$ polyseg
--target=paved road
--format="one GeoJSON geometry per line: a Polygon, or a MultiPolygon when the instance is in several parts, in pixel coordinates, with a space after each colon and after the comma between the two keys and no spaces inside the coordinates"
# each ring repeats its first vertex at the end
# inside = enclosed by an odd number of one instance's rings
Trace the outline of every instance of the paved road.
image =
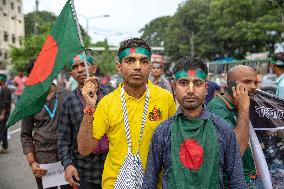
{"type": "Polygon", "coordinates": [[[22,152],[22,150],[20,142],[20,131],[19,133],[20,124],[18,123],[10,129],[10,132],[12,132],[11,137],[9,141],[9,153],[7,154],[0,154],[0,188],[3,189],[37,189],[36,183],[29,166],[22,152]]]}

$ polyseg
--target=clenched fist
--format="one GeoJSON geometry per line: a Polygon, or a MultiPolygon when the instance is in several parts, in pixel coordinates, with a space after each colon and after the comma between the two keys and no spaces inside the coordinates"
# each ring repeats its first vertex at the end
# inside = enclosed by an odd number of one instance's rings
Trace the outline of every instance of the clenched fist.
{"type": "Polygon", "coordinates": [[[97,97],[96,93],[98,89],[98,82],[96,77],[94,76],[92,77],[90,77],[85,80],[84,85],[82,89],[82,94],[84,98],[86,105],[86,107],[90,107],[94,108],[96,105],[97,97]]]}

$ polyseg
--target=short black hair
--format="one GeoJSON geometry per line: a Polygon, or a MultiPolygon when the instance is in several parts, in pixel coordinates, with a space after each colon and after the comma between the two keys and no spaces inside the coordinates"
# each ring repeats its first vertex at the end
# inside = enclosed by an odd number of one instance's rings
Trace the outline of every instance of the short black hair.
{"type": "Polygon", "coordinates": [[[26,67],[26,71],[29,76],[34,66],[34,64],[36,60],[37,59],[33,58],[31,59],[30,59],[26,67]]]}
{"type": "Polygon", "coordinates": [[[178,71],[185,70],[193,69],[195,70],[199,68],[203,70],[207,76],[208,74],[208,70],[207,66],[203,60],[201,58],[195,57],[186,56],[179,59],[176,63],[173,69],[173,74],[177,73],[178,71]]]}
{"type": "Polygon", "coordinates": [[[151,47],[149,45],[144,39],[140,38],[131,38],[126,40],[125,40],[120,43],[120,46],[118,52],[118,56],[124,49],[129,48],[142,47],[150,51],[151,53],[151,47]]]}

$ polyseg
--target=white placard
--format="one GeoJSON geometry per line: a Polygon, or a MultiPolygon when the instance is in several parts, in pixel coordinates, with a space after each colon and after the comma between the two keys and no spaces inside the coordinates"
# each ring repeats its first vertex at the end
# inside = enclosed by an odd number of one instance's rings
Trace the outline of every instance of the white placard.
{"type": "Polygon", "coordinates": [[[47,188],[57,186],[68,184],[64,177],[64,168],[61,164],[60,162],[56,162],[58,163],[40,164],[40,168],[47,169],[47,171],[46,175],[42,177],[42,182],[43,188],[47,188]]]}

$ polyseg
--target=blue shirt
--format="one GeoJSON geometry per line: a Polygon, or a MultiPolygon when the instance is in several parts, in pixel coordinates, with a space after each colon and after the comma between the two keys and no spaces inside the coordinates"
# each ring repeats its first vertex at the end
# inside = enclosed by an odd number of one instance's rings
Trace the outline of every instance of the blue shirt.
{"type": "MultiPolygon", "coordinates": [[[[216,130],[218,139],[220,156],[219,165],[219,184],[220,188],[224,188],[223,179],[223,174],[226,172],[229,178],[229,183],[230,189],[242,189],[247,187],[244,177],[243,172],[243,168],[242,161],[238,145],[233,131],[227,124],[223,119],[211,113],[206,110],[204,110],[200,116],[200,118],[205,120],[211,117],[213,118],[213,121],[216,126],[216,130]]],[[[171,123],[177,116],[181,116],[182,112],[179,108],[177,113],[162,123],[156,128],[154,133],[152,139],[149,151],[146,171],[143,184],[143,188],[148,189],[152,189],[156,188],[159,174],[163,168],[164,174],[162,180],[163,189],[167,188],[169,177],[168,179],[168,174],[171,163],[171,139],[171,131],[170,129],[171,123]]]]}
{"type": "Polygon", "coordinates": [[[277,85],[276,96],[281,97],[279,98],[284,99],[284,73],[278,77],[276,81],[277,85]]]}
{"type": "Polygon", "coordinates": [[[215,91],[216,91],[220,90],[220,86],[213,81],[208,80],[208,86],[206,98],[205,99],[207,105],[210,101],[211,100],[213,99],[215,95],[215,91]]]}

